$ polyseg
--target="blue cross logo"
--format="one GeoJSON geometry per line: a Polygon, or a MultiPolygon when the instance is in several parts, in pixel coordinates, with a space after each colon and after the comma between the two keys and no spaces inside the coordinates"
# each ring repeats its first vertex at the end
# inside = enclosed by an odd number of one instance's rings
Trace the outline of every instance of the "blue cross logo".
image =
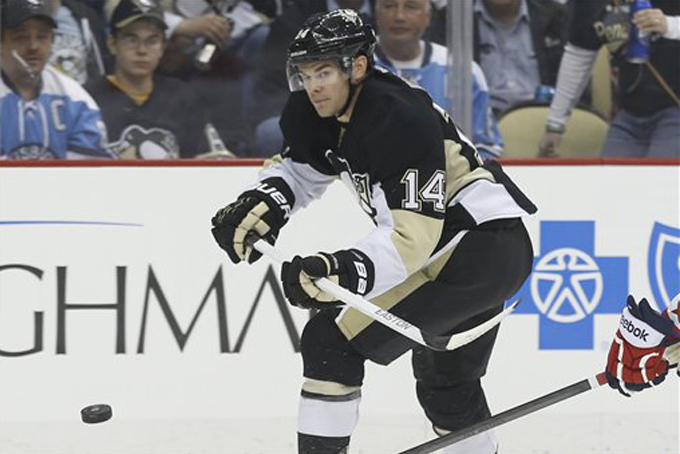
{"type": "Polygon", "coordinates": [[[514,313],[539,315],[539,350],[569,349],[593,349],[594,314],[618,314],[623,309],[628,292],[628,257],[600,257],[595,255],[595,226],[593,221],[543,221],[540,226],[541,236],[541,254],[535,258],[533,271],[514,299],[521,297],[522,301],[514,313]]]}

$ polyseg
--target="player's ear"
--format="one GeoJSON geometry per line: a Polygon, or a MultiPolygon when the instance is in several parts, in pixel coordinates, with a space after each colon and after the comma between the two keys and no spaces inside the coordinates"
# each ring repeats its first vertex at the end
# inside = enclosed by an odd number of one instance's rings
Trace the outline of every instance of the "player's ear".
{"type": "Polygon", "coordinates": [[[368,67],[368,61],[367,57],[363,55],[360,55],[355,58],[353,62],[352,73],[352,79],[356,82],[361,80],[366,75],[368,67]]]}

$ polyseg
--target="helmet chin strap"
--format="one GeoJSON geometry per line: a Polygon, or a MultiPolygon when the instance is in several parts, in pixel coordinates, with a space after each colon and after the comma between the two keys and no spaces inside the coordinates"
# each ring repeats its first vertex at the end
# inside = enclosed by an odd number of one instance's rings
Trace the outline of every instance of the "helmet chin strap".
{"type": "Polygon", "coordinates": [[[349,107],[356,92],[358,85],[351,82],[351,80],[350,79],[349,86],[349,91],[346,102],[345,103],[338,113],[336,113],[335,117],[338,118],[342,117],[345,114],[349,107]]]}

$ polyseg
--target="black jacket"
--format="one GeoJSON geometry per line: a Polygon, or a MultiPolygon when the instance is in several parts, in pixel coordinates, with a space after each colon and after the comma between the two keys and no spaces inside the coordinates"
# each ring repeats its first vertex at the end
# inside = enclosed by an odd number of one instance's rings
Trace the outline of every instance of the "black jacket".
{"type": "Polygon", "coordinates": [[[187,83],[178,79],[156,75],[154,79],[154,89],[144,104],[138,105],[106,77],[101,77],[90,81],[84,86],[101,108],[102,117],[108,131],[109,149],[119,157],[125,159],[155,159],[192,158],[199,154],[210,151],[205,132],[207,120],[204,109],[199,105],[192,89],[187,83]]]}

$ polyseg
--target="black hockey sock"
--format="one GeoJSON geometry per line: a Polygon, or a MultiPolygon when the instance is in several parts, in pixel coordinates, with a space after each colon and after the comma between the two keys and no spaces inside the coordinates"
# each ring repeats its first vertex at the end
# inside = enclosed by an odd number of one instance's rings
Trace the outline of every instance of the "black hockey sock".
{"type": "Polygon", "coordinates": [[[350,441],[350,437],[328,437],[316,436],[298,433],[298,454],[346,454],[350,441]]]}

